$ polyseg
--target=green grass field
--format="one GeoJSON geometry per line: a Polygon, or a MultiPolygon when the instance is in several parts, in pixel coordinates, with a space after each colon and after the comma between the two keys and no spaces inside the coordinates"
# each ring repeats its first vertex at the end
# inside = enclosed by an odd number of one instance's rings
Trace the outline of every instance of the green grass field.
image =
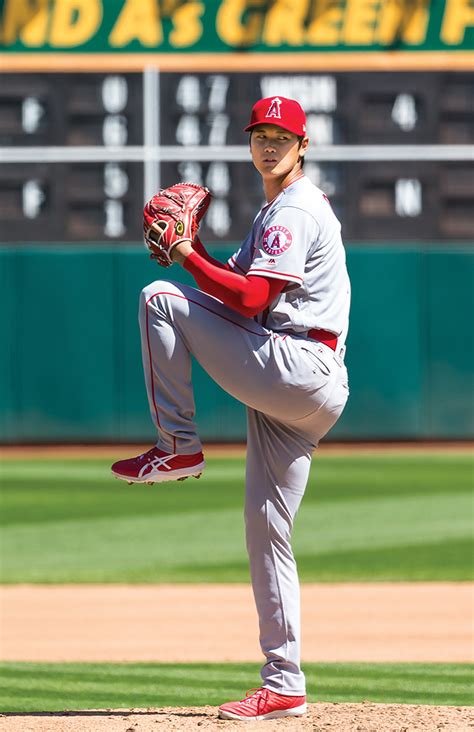
{"type": "MultiPolygon", "coordinates": [[[[0,711],[53,711],[98,708],[144,708],[148,707],[217,705],[227,700],[240,698],[258,680],[258,667],[251,664],[63,664],[0,664],[0,711]]],[[[308,685],[308,701],[359,702],[366,700],[374,702],[446,705],[472,705],[473,668],[455,664],[308,664],[304,666],[308,685]]]]}
{"type": "MultiPolygon", "coordinates": [[[[109,460],[30,460],[4,459],[0,466],[1,579],[3,583],[195,582],[248,581],[242,516],[244,468],[243,459],[210,458],[203,478],[158,486],[130,486],[109,477],[109,460]]],[[[472,524],[474,460],[466,454],[395,455],[379,453],[372,456],[318,456],[313,462],[310,483],[295,525],[294,545],[302,581],[468,580],[473,578],[472,524]]],[[[258,667],[251,664],[75,664],[0,663],[0,712],[22,712],[217,704],[240,695],[258,682],[258,667]]],[[[443,705],[472,705],[472,666],[448,664],[339,664],[305,664],[310,701],[412,703],[443,705]]]]}
{"type": "MultiPolygon", "coordinates": [[[[0,511],[1,533],[1,579],[2,583],[123,582],[248,582],[243,525],[244,460],[240,459],[210,458],[203,478],[158,486],[130,486],[109,476],[109,460],[27,460],[5,459],[0,466],[2,487],[0,511]]],[[[302,581],[467,580],[473,578],[472,525],[474,460],[467,454],[394,455],[377,453],[373,456],[319,456],[314,459],[310,482],[294,528],[294,546],[302,581]]]]}

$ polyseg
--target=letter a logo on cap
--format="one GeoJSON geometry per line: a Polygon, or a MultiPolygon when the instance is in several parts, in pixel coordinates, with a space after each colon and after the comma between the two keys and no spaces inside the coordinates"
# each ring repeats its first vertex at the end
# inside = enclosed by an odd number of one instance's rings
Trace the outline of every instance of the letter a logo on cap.
{"type": "Polygon", "coordinates": [[[281,119],[281,113],[280,108],[282,101],[280,98],[276,97],[271,100],[271,102],[267,112],[265,116],[267,118],[274,118],[281,119]]]}
{"type": "Polygon", "coordinates": [[[247,132],[251,131],[254,127],[264,124],[274,124],[283,128],[299,136],[305,136],[306,132],[305,123],[306,120],[304,111],[297,101],[283,97],[274,96],[261,99],[254,104],[251,114],[250,123],[243,129],[247,132]]]}

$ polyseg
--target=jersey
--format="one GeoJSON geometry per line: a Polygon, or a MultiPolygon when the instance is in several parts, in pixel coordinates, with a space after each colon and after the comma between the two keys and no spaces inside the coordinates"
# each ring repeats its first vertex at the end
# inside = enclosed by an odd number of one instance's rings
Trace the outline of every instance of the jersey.
{"type": "Polygon", "coordinates": [[[314,328],[328,330],[338,336],[338,349],[344,345],[348,329],[351,291],[344,247],[341,236],[341,226],[331,207],[327,196],[306,177],[302,176],[280,192],[276,198],[264,205],[255,217],[251,231],[240,248],[228,261],[229,266],[238,273],[287,280],[288,284],[267,310],[257,316],[257,321],[271,330],[304,334],[314,328]]]}

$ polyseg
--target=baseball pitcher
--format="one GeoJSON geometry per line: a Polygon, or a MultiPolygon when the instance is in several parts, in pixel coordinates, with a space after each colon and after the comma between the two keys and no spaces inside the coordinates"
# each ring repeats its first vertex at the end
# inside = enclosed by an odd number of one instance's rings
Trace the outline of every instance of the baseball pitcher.
{"type": "Polygon", "coordinates": [[[259,619],[261,648],[265,657],[261,687],[240,701],[224,703],[219,709],[221,719],[259,720],[302,715],[306,710],[305,678],[300,665],[300,599],[297,569],[291,546],[292,526],[307,484],[313,451],[342,413],[348,397],[348,379],[344,359],[350,304],[350,286],[340,225],[326,196],[304,175],[303,164],[308,145],[305,114],[297,101],[280,96],[259,100],[253,107],[248,127],[252,160],[262,178],[265,201],[240,249],[224,265],[209,256],[198,235],[199,224],[209,204],[211,192],[199,186],[181,183],[159,192],[144,207],[144,236],[152,257],[165,267],[176,261],[194,276],[198,289],[163,279],[146,286],[140,297],[140,323],[144,372],[151,414],[158,433],[157,444],[142,455],[114,463],[112,474],[129,482],[157,483],[200,476],[206,465],[194,420],[195,411],[191,376],[191,354],[223,389],[247,406],[248,421],[245,512],[246,538],[254,595],[259,619]]]}

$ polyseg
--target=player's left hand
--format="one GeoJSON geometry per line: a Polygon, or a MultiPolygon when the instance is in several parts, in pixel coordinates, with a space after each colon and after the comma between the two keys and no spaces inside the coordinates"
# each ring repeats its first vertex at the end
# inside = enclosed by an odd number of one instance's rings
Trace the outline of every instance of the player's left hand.
{"type": "Polygon", "coordinates": [[[151,258],[155,259],[160,266],[168,267],[173,263],[172,251],[180,242],[187,241],[192,242],[198,230],[200,222],[206,212],[211,200],[211,193],[207,188],[190,183],[178,183],[170,187],[161,190],[147,202],[144,208],[144,219],[143,223],[145,244],[151,253],[151,258]]]}

